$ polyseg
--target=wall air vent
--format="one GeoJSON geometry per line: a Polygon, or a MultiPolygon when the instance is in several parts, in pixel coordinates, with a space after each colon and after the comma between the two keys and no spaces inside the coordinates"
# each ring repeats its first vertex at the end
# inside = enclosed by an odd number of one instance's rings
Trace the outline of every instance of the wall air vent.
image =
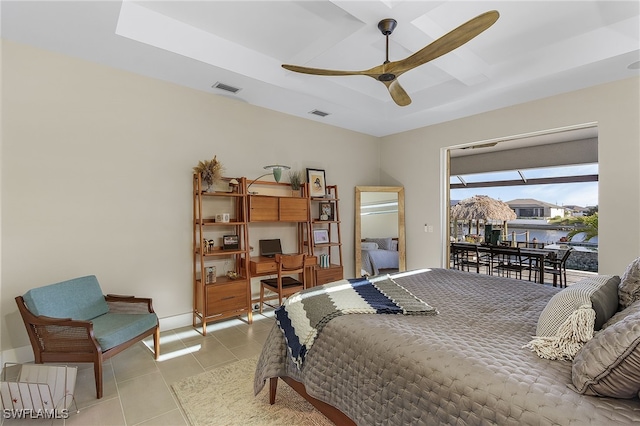
{"type": "Polygon", "coordinates": [[[310,114],[315,115],[321,117],[325,117],[329,115],[330,115],[330,113],[324,112],[316,109],[309,112],[310,114]]]}
{"type": "Polygon", "coordinates": [[[233,93],[235,94],[241,90],[240,88],[237,88],[223,83],[217,82],[211,88],[218,89],[233,93]]]}

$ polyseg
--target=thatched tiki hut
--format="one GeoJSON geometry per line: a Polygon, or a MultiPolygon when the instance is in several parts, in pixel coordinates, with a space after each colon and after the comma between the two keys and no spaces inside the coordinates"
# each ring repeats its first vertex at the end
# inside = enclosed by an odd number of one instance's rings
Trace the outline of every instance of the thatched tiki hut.
{"type": "MultiPolygon", "coordinates": [[[[454,229],[457,234],[457,220],[466,220],[470,221],[469,229],[471,226],[471,221],[477,221],[477,224],[481,220],[485,222],[492,221],[500,221],[504,224],[503,231],[503,239],[506,239],[507,229],[506,222],[517,218],[516,213],[505,203],[485,195],[475,195],[475,196],[462,200],[457,204],[451,208],[451,217],[454,221],[454,229]]],[[[477,230],[479,225],[476,225],[477,230]]]]}

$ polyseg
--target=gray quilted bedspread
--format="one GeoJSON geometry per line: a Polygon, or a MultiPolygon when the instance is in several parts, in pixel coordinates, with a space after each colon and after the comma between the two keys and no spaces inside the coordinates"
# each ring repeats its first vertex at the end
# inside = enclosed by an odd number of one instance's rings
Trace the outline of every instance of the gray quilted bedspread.
{"type": "Polygon", "coordinates": [[[288,376],[304,383],[309,394],[338,408],[360,425],[470,425],[489,424],[512,425],[612,425],[640,423],[640,399],[622,400],[579,395],[566,386],[571,383],[571,362],[539,359],[531,350],[521,348],[534,336],[539,314],[558,289],[534,283],[452,270],[435,269],[393,279],[439,310],[439,316],[372,315],[348,315],[330,321],[315,342],[299,372],[288,356],[283,336],[276,324],[271,331],[257,364],[254,389],[258,394],[269,377],[288,376]]]}

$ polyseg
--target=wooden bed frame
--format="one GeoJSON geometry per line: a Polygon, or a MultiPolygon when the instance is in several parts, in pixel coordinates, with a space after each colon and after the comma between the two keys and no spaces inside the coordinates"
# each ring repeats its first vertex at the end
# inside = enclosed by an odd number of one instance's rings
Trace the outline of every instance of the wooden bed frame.
{"type": "MultiPolygon", "coordinates": [[[[341,426],[354,426],[357,424],[341,411],[334,407],[309,395],[306,391],[305,385],[287,376],[279,377],[279,378],[286,383],[336,425],[341,426]]],[[[276,393],[278,381],[278,377],[272,377],[269,384],[269,402],[272,406],[275,402],[276,393]]]]}

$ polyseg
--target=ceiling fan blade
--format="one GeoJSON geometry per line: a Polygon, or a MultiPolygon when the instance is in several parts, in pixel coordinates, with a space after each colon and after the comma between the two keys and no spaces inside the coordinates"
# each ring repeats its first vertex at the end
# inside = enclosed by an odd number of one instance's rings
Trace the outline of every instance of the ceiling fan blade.
{"type": "Polygon", "coordinates": [[[299,66],[293,65],[283,64],[282,67],[288,70],[300,73],[310,74],[314,75],[333,76],[342,76],[359,75],[363,75],[363,71],[353,71],[333,70],[313,68],[299,66]]]}
{"type": "Polygon", "coordinates": [[[500,15],[497,11],[493,10],[479,15],[451,31],[405,59],[393,62],[389,64],[389,69],[397,76],[416,67],[439,57],[461,46],[477,36],[490,27],[496,22],[500,15]]]}
{"type": "Polygon", "coordinates": [[[402,106],[407,106],[412,102],[410,97],[402,87],[397,79],[392,81],[382,81],[387,87],[392,98],[397,105],[402,106]]]}

